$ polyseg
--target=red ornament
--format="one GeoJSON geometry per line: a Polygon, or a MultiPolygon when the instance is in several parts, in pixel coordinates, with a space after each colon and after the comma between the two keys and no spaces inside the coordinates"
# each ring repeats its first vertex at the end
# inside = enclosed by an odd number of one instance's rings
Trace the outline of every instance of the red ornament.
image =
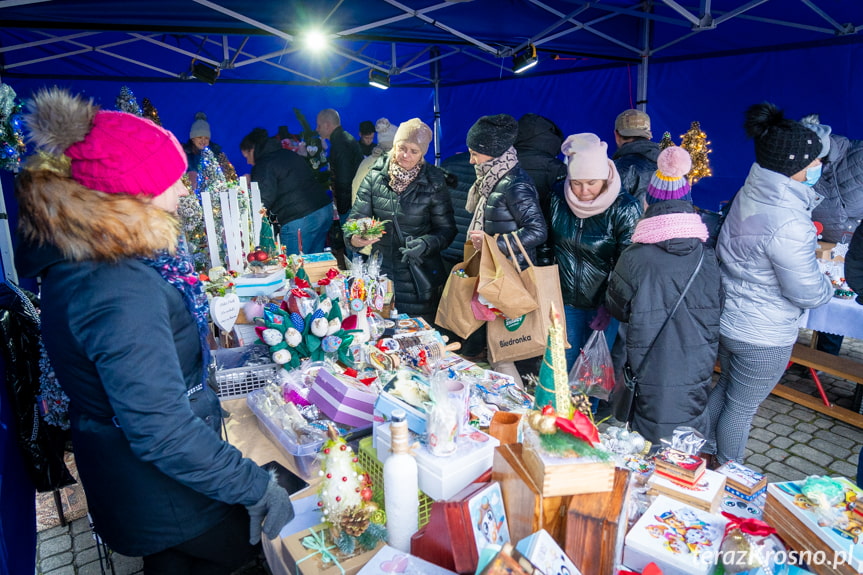
{"type": "Polygon", "coordinates": [[[318,507],[322,507],[323,506],[323,502],[322,501],[318,501],[317,504],[318,507]]]}
{"type": "Polygon", "coordinates": [[[323,450],[324,454],[329,454],[330,450],[330,448],[326,448],[323,450]]]}
{"type": "Polygon", "coordinates": [[[342,479],[343,482],[347,482],[348,478],[345,476],[343,476],[342,479]]]}
{"type": "Polygon", "coordinates": [[[549,404],[549,405],[544,406],[541,411],[542,416],[555,416],[555,411],[553,406],[549,404]]]}
{"type": "Polygon", "coordinates": [[[265,261],[269,259],[269,255],[264,251],[259,251],[255,253],[256,260],[261,262],[265,261]]]}
{"type": "Polygon", "coordinates": [[[357,459],[356,457],[352,459],[352,462],[357,463],[358,461],[358,457],[357,459]]]}
{"type": "Polygon", "coordinates": [[[331,473],[327,473],[326,477],[328,478],[326,479],[330,479],[332,478],[332,474],[331,473]]]}
{"type": "Polygon", "coordinates": [[[367,502],[371,500],[373,494],[371,489],[370,488],[366,488],[361,491],[361,498],[365,501],[367,502]]]}
{"type": "Polygon", "coordinates": [[[347,445],[343,444],[340,446],[340,450],[343,451],[345,451],[347,449],[347,445]]]}
{"type": "Polygon", "coordinates": [[[338,496],[334,499],[338,502],[340,502],[342,498],[339,496],[338,496]]]}
{"type": "Polygon", "coordinates": [[[258,261],[257,260],[255,253],[256,252],[252,252],[248,254],[247,259],[250,262],[258,261]]]}

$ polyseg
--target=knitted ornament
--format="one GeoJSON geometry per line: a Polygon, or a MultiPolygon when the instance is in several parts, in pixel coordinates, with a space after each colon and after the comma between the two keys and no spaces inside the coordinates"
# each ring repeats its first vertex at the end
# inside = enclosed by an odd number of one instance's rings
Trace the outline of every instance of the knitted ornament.
{"type": "Polygon", "coordinates": [[[473,151],[496,158],[503,155],[514,144],[518,134],[518,123],[512,116],[505,114],[481,116],[469,130],[466,139],[467,146],[473,151]]]}
{"type": "Polygon", "coordinates": [[[375,125],[375,130],[377,133],[378,145],[388,150],[392,148],[393,143],[398,128],[392,124],[390,122],[387,118],[380,118],[375,125]]]}
{"type": "Polygon", "coordinates": [[[690,155],[685,149],[675,146],[670,146],[662,151],[659,155],[657,161],[658,168],[650,180],[647,190],[646,200],[649,205],[659,201],[677,199],[691,201],[690,184],[685,176],[691,170],[692,164],[690,155]]]}

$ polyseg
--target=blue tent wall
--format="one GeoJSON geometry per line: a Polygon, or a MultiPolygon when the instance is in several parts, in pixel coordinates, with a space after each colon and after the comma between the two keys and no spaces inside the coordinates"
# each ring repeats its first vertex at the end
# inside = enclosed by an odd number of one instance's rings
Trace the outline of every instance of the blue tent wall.
{"type": "MultiPolygon", "coordinates": [[[[700,121],[712,144],[710,159],[715,176],[700,181],[692,191],[696,205],[717,210],[720,202],[729,199],[742,184],[754,158],[753,143],[745,138],[742,126],[744,110],[750,105],[767,99],[786,109],[792,118],[815,112],[839,134],[863,139],[863,118],[858,101],[863,88],[863,44],[842,45],[650,64],[648,108],[656,140],[668,129],[677,143],[694,119],[700,121]]],[[[293,132],[300,129],[292,109],[299,106],[313,125],[317,111],[328,106],[340,110],[345,128],[356,134],[359,121],[385,116],[398,123],[414,116],[433,123],[433,92],[430,87],[381,90],[363,86],[343,88],[219,83],[212,86],[192,81],[184,83],[128,82],[140,103],[146,96],[156,105],[164,125],[185,141],[196,110],[206,111],[213,129],[213,139],[224,147],[240,174],[249,170],[237,149],[241,137],[258,124],[272,130],[285,123],[293,132]]],[[[509,113],[517,117],[531,111],[554,119],[566,134],[591,130],[609,142],[609,154],[615,150],[612,130],[615,116],[635,101],[636,68],[618,67],[561,75],[527,75],[519,79],[440,88],[442,129],[441,148],[443,158],[465,149],[465,132],[481,114],[509,113]]],[[[105,108],[112,109],[121,84],[90,79],[61,84],[91,96],[105,108]]],[[[28,97],[32,91],[53,82],[28,79],[6,79],[21,97],[28,97]]],[[[16,209],[10,175],[3,173],[3,188],[14,232],[16,209]]],[[[431,149],[426,159],[434,160],[431,149]]]]}

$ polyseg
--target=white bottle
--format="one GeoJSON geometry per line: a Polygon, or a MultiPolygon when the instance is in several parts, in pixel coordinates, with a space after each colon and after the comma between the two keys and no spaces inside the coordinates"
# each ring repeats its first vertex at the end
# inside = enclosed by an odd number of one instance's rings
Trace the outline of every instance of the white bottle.
{"type": "Polygon", "coordinates": [[[394,410],[391,415],[392,419],[390,424],[391,440],[391,454],[384,463],[383,470],[385,509],[387,518],[388,544],[404,553],[410,553],[411,536],[418,530],[418,511],[419,507],[417,463],[413,455],[409,453],[409,435],[405,410],[394,410]]]}

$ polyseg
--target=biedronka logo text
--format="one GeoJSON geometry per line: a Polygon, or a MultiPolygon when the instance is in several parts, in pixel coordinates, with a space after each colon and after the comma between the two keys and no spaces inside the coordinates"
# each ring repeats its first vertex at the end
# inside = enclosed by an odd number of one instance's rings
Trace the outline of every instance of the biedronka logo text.
{"type": "MultiPolygon", "coordinates": [[[[523,336],[506,340],[499,340],[498,343],[501,348],[508,347],[533,340],[530,334],[525,334],[523,336]]],[[[525,319],[526,315],[519,316],[521,317],[510,319],[503,319],[505,328],[511,332],[517,331],[522,325],[525,319]]]]}

